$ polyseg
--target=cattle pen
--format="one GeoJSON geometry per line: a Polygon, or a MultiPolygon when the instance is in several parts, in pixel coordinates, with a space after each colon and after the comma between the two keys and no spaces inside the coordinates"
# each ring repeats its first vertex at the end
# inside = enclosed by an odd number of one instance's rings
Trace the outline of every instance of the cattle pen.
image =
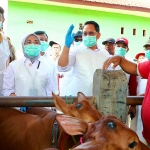
{"type": "MultiPolygon", "coordinates": [[[[55,107],[54,100],[53,102],[53,97],[43,96],[45,97],[41,97],[21,96],[11,97],[7,96],[9,97],[0,97],[0,107],[19,107],[23,106],[28,107],[28,106],[35,107],[55,107]]],[[[126,105],[142,105],[142,102],[144,98],[144,96],[127,96],[126,101],[126,105]]],[[[77,97],[68,97],[67,99],[67,103],[70,104],[77,101],[77,97]]],[[[94,97],[90,96],[92,97],[87,97],[87,98],[91,104],[95,105],[96,104],[95,97],[94,97]]],[[[60,97],[65,100],[66,102],[66,97],[60,97]]]]}

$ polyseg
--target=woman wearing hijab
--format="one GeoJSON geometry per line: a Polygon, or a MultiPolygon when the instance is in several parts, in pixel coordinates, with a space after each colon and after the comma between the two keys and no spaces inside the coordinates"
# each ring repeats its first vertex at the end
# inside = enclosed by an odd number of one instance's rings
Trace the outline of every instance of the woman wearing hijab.
{"type": "Polygon", "coordinates": [[[51,96],[52,92],[53,92],[58,95],[58,89],[55,68],[47,63],[43,57],[40,57],[40,53],[41,47],[40,40],[37,35],[33,34],[28,34],[30,35],[26,36],[22,42],[22,46],[23,52],[25,57],[19,60],[16,60],[9,64],[9,65],[5,73],[3,83],[3,96],[51,96]]]}

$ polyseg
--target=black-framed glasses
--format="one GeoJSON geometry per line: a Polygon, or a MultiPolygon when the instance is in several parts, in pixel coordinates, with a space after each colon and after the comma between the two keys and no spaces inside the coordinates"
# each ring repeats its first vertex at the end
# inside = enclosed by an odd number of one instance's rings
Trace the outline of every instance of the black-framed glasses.
{"type": "Polygon", "coordinates": [[[85,32],[87,31],[83,32],[83,36],[88,36],[86,35],[92,36],[96,35],[97,32],[93,31],[85,32]]]}
{"type": "Polygon", "coordinates": [[[73,41],[77,42],[81,41],[82,43],[82,39],[76,39],[73,41]]]}

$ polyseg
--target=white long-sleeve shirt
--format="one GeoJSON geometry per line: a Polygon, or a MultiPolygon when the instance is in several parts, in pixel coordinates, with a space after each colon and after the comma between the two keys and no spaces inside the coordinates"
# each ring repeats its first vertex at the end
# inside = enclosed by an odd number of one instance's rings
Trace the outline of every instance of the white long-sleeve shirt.
{"type": "MultiPolygon", "coordinates": [[[[83,48],[81,47],[85,48],[85,46],[82,42],[80,45],[80,46],[71,47],[69,54],[69,62],[67,66],[63,67],[59,66],[60,65],[57,66],[58,70],[58,71],[63,72],[70,71],[72,66],[73,67],[74,67],[76,60],[76,55],[77,51],[80,51],[78,50],[83,48]]],[[[91,49],[87,47],[86,49],[89,51],[90,51],[91,54],[95,54],[100,52],[100,51],[104,53],[109,57],[110,57],[110,53],[109,55],[108,51],[104,50],[102,47],[98,46],[97,45],[98,48],[94,50],[91,50],[91,49]]],[[[76,70],[76,68],[73,69],[76,70]]],[[[109,67],[108,71],[110,69],[109,67]]]]}
{"type": "Polygon", "coordinates": [[[102,69],[103,64],[105,60],[109,57],[109,53],[105,50],[98,46],[98,49],[92,50],[91,49],[86,47],[82,42],[80,45],[70,49],[69,56],[69,61],[68,65],[64,67],[58,66],[58,70],[61,72],[65,72],[71,70],[71,67],[73,67],[73,76],[71,77],[71,81],[68,83],[66,84],[69,86],[65,86],[67,92],[66,95],[71,95],[76,96],[77,94],[77,92],[81,92],[85,94],[86,96],[90,96],[92,95],[93,79],[94,71],[95,73],[96,69],[102,69]]]}
{"type": "MultiPolygon", "coordinates": [[[[56,84],[57,82],[56,74],[55,70],[52,65],[50,65],[48,66],[45,61],[47,61],[43,58],[41,57],[32,64],[30,60],[25,58],[24,59],[24,64],[28,70],[28,71],[32,73],[34,71],[37,69],[38,69],[39,65],[41,65],[41,63],[44,63],[45,65],[45,69],[49,70],[50,68],[51,72],[47,78],[48,79],[47,82],[47,86],[43,88],[46,89],[46,96],[51,96],[53,91],[56,94],[58,94],[58,85],[56,84]]],[[[16,61],[20,62],[17,60],[13,61],[15,62],[10,63],[4,75],[3,84],[3,96],[8,96],[12,93],[15,93],[16,94],[15,91],[15,75],[14,70],[13,63],[18,63],[14,61],[16,61]]],[[[21,96],[19,95],[17,95],[17,96],[21,96]]],[[[29,87],[24,87],[27,88],[29,87]]],[[[22,90],[24,89],[19,89],[22,90]]],[[[26,96],[28,95],[23,95],[26,96]]],[[[41,96],[43,96],[42,94],[41,96]]]]}
{"type": "Polygon", "coordinates": [[[3,33],[4,32],[0,32],[0,33],[3,38],[1,42],[0,43],[0,96],[2,96],[2,89],[3,83],[3,79],[4,73],[3,75],[5,68],[6,70],[6,61],[7,61],[10,54],[9,47],[7,39],[3,33]]]}

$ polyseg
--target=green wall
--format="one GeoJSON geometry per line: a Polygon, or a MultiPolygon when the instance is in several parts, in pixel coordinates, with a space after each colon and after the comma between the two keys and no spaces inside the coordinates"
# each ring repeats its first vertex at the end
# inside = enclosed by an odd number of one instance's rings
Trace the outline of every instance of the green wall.
{"type": "Polygon", "coordinates": [[[37,30],[42,30],[46,31],[49,37],[49,40],[53,40],[59,43],[63,46],[64,42],[64,38],[67,30],[71,23],[75,25],[74,33],[79,29],[79,23],[83,23],[89,20],[93,20],[99,23],[101,32],[101,37],[98,43],[101,44],[101,42],[107,38],[111,37],[115,38],[122,37],[126,37],[129,41],[129,46],[130,50],[127,56],[130,57],[134,57],[136,53],[143,50],[143,45],[148,39],[150,35],[150,29],[149,31],[150,23],[150,18],[147,18],[121,14],[90,10],[64,7],[47,5],[27,3],[15,2],[9,1],[8,12],[8,23],[7,34],[11,39],[13,44],[17,50],[17,51],[21,53],[21,42],[24,36],[28,34],[37,30]],[[27,24],[26,21],[28,20],[32,20],[34,24],[27,24]],[[124,27],[124,33],[125,34],[121,35],[121,27],[124,27]],[[133,35],[133,28],[137,29],[136,30],[136,36],[133,35]],[[147,36],[143,37],[143,30],[146,30],[146,35],[147,36]]]}

